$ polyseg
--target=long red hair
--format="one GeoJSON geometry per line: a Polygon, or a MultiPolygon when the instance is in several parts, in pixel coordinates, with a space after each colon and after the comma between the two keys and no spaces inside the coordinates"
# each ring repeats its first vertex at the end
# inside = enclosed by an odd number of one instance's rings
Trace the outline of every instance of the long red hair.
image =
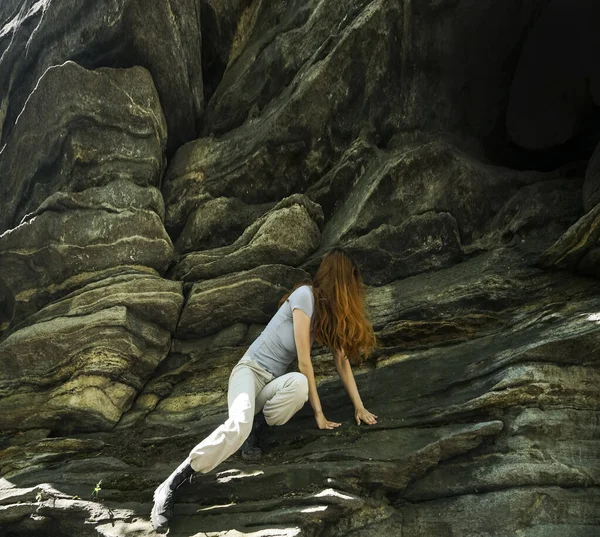
{"type": "MultiPolygon", "coordinates": [[[[342,350],[352,363],[359,363],[370,354],[376,344],[376,340],[372,325],[365,312],[364,295],[364,286],[359,268],[344,251],[335,248],[325,255],[312,281],[307,283],[312,286],[315,303],[313,318],[314,337],[317,342],[335,351],[342,350]]],[[[287,299],[288,295],[281,302],[287,299]]]]}

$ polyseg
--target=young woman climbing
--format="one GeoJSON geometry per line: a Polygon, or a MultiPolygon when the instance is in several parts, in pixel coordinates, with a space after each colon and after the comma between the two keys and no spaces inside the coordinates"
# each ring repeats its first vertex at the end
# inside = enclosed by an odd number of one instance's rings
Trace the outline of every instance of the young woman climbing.
{"type": "MultiPolygon", "coordinates": [[[[372,326],[365,313],[363,283],[358,267],[343,251],[336,249],[325,255],[312,281],[299,286],[283,299],[279,308],[264,330],[233,369],[229,380],[228,393],[228,420],[192,449],[185,461],[156,489],[151,517],[155,530],[165,532],[173,515],[175,490],[196,472],[209,472],[239,449],[249,436],[263,421],[270,425],[283,425],[309,400],[319,429],[334,429],[341,424],[328,420],[324,415],[317,390],[310,353],[313,341],[330,348],[334,357],[336,368],[354,406],[356,423],[376,424],[377,416],[365,409],[359,394],[350,364],[359,362],[362,356],[368,356],[376,343],[372,326]],[[297,356],[299,372],[285,373],[289,365],[297,356]]],[[[257,458],[260,453],[254,433],[250,442],[245,443],[242,455],[248,458],[257,458]]]]}

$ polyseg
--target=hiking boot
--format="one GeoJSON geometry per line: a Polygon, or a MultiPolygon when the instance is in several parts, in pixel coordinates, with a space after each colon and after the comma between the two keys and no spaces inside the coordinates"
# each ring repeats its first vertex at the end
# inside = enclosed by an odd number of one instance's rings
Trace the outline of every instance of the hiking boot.
{"type": "Polygon", "coordinates": [[[241,451],[241,456],[243,460],[250,461],[257,461],[261,459],[262,453],[262,449],[268,428],[263,412],[259,412],[254,418],[252,428],[250,434],[242,446],[241,451]]]}
{"type": "Polygon", "coordinates": [[[193,476],[194,472],[187,458],[155,491],[153,496],[154,504],[151,515],[151,520],[155,530],[159,533],[166,533],[170,520],[173,516],[173,511],[175,496],[175,491],[183,484],[193,476]]]}

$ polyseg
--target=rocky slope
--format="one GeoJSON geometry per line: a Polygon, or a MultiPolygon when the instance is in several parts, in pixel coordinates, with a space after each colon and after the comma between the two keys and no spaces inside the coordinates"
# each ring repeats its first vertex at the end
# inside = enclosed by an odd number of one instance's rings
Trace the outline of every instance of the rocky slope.
{"type": "Polygon", "coordinates": [[[328,247],[344,246],[361,266],[380,347],[355,373],[366,406],[380,418],[376,427],[357,426],[327,349],[314,348],[314,362],[326,416],[344,423],[336,432],[317,430],[308,408],[271,433],[264,461],[251,465],[236,457],[181,489],[170,535],[481,537],[594,537],[600,533],[600,156],[599,71],[590,51],[597,49],[600,10],[592,0],[402,0],[321,0],[273,2],[258,0],[118,0],[106,5],[88,0],[5,1],[0,6],[0,525],[2,536],[153,536],[149,518],[153,490],[199,440],[224,418],[228,373],[272,315],[282,294],[311,273],[328,247]]]}

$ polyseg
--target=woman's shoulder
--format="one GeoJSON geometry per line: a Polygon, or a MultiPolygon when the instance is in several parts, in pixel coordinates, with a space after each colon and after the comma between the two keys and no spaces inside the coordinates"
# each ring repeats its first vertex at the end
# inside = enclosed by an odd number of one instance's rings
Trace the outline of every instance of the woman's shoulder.
{"type": "Polygon", "coordinates": [[[308,285],[302,285],[297,288],[289,295],[288,300],[292,308],[292,310],[296,307],[301,307],[304,311],[310,315],[314,306],[314,299],[312,286],[308,285]]]}
{"type": "Polygon", "coordinates": [[[290,295],[290,296],[294,295],[295,296],[308,296],[313,297],[313,293],[312,286],[308,284],[304,284],[295,289],[290,295]]]}

